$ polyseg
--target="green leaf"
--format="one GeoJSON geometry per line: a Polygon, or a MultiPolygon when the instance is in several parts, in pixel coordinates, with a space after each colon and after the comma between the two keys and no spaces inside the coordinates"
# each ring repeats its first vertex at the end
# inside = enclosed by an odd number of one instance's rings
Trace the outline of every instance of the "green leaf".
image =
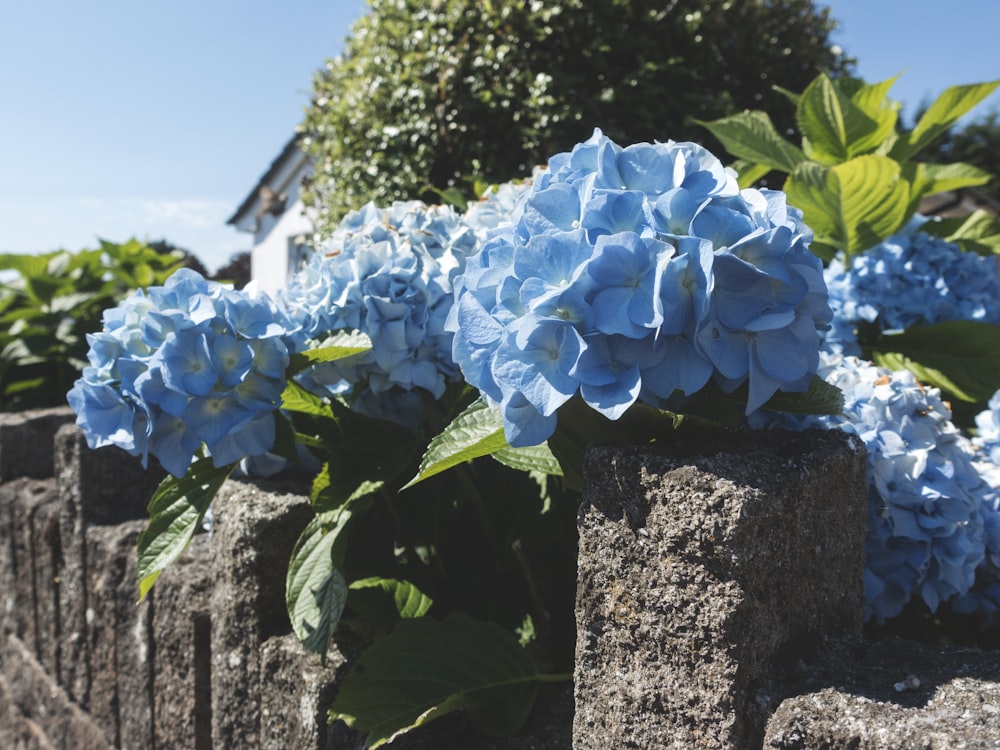
{"type": "Polygon", "coordinates": [[[799,163],[805,160],[805,156],[799,148],[782,137],[778,132],[766,113],[755,111],[718,119],[710,122],[696,121],[710,131],[734,157],[784,172],[792,172],[799,163]]]}
{"type": "Polygon", "coordinates": [[[425,616],[433,604],[433,600],[415,585],[407,581],[387,578],[373,577],[354,581],[350,584],[349,603],[352,609],[358,611],[368,622],[380,627],[385,631],[391,630],[399,620],[425,616]]]}
{"type": "Polygon", "coordinates": [[[805,223],[814,230],[817,242],[843,249],[848,257],[875,245],[898,230],[906,220],[909,195],[908,185],[901,179],[899,166],[891,158],[865,154],[833,167],[827,167],[811,162],[801,163],[784,186],[790,204],[803,210],[805,223]]]}
{"type": "Polygon", "coordinates": [[[334,416],[330,404],[320,397],[308,391],[293,380],[288,380],[281,397],[281,406],[283,410],[331,418],[334,416]]]}
{"type": "Polygon", "coordinates": [[[286,375],[290,377],[316,364],[334,361],[357,355],[369,351],[372,347],[371,339],[366,335],[355,331],[342,331],[326,339],[316,348],[295,354],[291,358],[286,375]]]}
{"type": "Polygon", "coordinates": [[[548,475],[563,476],[563,471],[558,461],[546,443],[537,446],[523,447],[516,448],[507,446],[491,454],[495,460],[513,469],[530,472],[538,472],[548,475]]]}
{"type": "Polygon", "coordinates": [[[770,398],[762,408],[768,410],[796,414],[819,415],[837,415],[843,411],[844,399],[842,391],[834,385],[828,383],[818,376],[814,376],[811,381],[807,390],[799,393],[778,391],[770,398]]]}
{"type": "Polygon", "coordinates": [[[901,161],[909,159],[941,135],[964,115],[992,93],[1000,83],[1000,79],[996,81],[949,87],[938,97],[924,113],[906,139],[900,141],[896,155],[901,161]]]}
{"type": "Polygon", "coordinates": [[[741,160],[739,160],[730,165],[738,174],[738,184],[741,189],[746,189],[751,187],[757,182],[772,171],[767,165],[754,164],[741,160]]]}
{"type": "Polygon", "coordinates": [[[441,433],[432,439],[421,461],[418,474],[405,485],[404,489],[459,464],[481,456],[490,455],[508,446],[504,433],[502,417],[498,409],[490,407],[480,399],[472,404],[449,424],[441,433]]]}
{"type": "Polygon", "coordinates": [[[1000,220],[990,212],[980,209],[965,217],[933,219],[921,225],[921,231],[941,237],[947,241],[956,243],[965,250],[986,255],[1000,254],[1000,220]]]}
{"type": "Polygon", "coordinates": [[[325,654],[347,601],[348,587],[342,574],[334,567],[333,548],[338,536],[351,516],[345,512],[334,517],[318,516],[312,519],[297,541],[290,560],[286,580],[286,603],[293,630],[305,646],[314,652],[325,654]]]}
{"type": "Polygon", "coordinates": [[[138,538],[138,575],[141,601],[151,589],[161,572],[180,556],[201,524],[205,513],[219,489],[235,467],[235,463],[218,468],[213,465],[211,458],[203,457],[193,462],[183,478],[169,476],[161,483],[148,506],[150,522],[138,538]]]}
{"type": "Polygon", "coordinates": [[[811,82],[800,98],[796,114],[797,124],[803,135],[803,141],[809,143],[805,153],[811,158],[826,164],[837,164],[850,158],[848,146],[848,125],[845,118],[845,104],[849,101],[834,86],[828,76],[820,75],[811,82]]]}
{"type": "Polygon", "coordinates": [[[908,211],[911,215],[917,211],[924,197],[965,187],[985,184],[991,179],[989,174],[973,166],[962,163],[954,163],[943,165],[915,162],[908,162],[903,169],[903,175],[910,183],[910,198],[908,211]]]}
{"type": "Polygon", "coordinates": [[[402,620],[392,633],[375,641],[345,678],[331,708],[331,720],[341,719],[354,729],[367,732],[366,745],[374,749],[412,729],[453,711],[466,710],[473,725],[488,735],[501,736],[514,734],[522,726],[530,711],[540,682],[569,678],[562,675],[541,675],[526,650],[521,647],[512,635],[493,623],[474,620],[457,612],[440,622],[427,618],[402,620]]]}
{"type": "Polygon", "coordinates": [[[873,360],[879,365],[896,370],[908,369],[924,384],[935,386],[957,399],[972,402],[988,400],[1000,387],[1000,327],[976,321],[951,321],[925,327],[912,327],[899,334],[882,335],[871,347],[873,360]]]}

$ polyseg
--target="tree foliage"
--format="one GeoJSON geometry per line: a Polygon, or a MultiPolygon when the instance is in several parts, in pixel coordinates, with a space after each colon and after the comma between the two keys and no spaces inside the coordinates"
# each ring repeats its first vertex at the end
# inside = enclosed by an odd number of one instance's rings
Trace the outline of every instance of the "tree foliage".
{"type": "Polygon", "coordinates": [[[302,127],[316,169],[304,199],[319,208],[321,231],[362,203],[424,197],[456,187],[469,197],[469,176],[500,182],[524,176],[549,156],[587,138],[596,126],[618,142],[690,140],[705,136],[693,120],[723,116],[747,108],[769,110],[779,128],[793,125],[793,107],[773,86],[800,90],[822,70],[838,76],[852,64],[828,39],[835,25],[827,10],[808,0],[571,0],[559,2],[452,0],[370,0],[371,11],[356,22],[344,56],[329,61],[315,77],[312,102],[302,127]]]}

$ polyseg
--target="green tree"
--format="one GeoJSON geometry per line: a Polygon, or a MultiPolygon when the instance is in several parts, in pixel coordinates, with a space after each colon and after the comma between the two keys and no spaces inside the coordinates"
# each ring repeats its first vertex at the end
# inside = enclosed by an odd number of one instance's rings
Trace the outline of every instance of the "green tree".
{"type": "Polygon", "coordinates": [[[780,128],[793,125],[793,107],[773,86],[800,90],[822,70],[835,76],[848,71],[852,63],[828,38],[835,27],[828,10],[809,0],[567,0],[561,2],[466,0],[370,0],[371,11],[356,22],[344,55],[331,61],[315,76],[312,101],[302,127],[304,145],[316,165],[304,199],[319,209],[321,233],[348,211],[372,200],[383,204],[395,199],[432,198],[436,192],[457,188],[470,198],[470,176],[497,183],[526,175],[555,152],[567,150],[598,127],[618,142],[689,140],[705,137],[693,120],[719,117],[748,108],[769,110],[780,128]]]}

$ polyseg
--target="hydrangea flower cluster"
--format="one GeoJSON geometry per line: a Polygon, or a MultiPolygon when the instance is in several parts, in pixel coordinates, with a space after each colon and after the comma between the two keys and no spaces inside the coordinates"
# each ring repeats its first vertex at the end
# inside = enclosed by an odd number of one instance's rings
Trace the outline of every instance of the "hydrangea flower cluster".
{"type": "Polygon", "coordinates": [[[854,355],[861,354],[854,328],[862,321],[874,324],[879,331],[902,330],[915,325],[932,325],[943,321],[966,320],[1000,324],[1000,276],[996,258],[963,251],[958,245],[911,228],[852,258],[848,265],[839,257],[831,262],[825,274],[834,316],[834,325],[825,345],[833,351],[854,355]]]}
{"type": "Polygon", "coordinates": [[[941,399],[939,389],[921,386],[908,371],[894,372],[855,358],[824,353],[818,374],[844,392],[845,404],[842,415],[835,416],[754,415],[750,420],[753,427],[838,428],[859,435],[868,451],[869,522],[866,543],[865,587],[868,617],[880,622],[897,615],[914,595],[919,595],[933,611],[943,601],[968,594],[976,579],[976,572],[986,560],[987,548],[996,556],[1000,517],[995,490],[985,481],[975,462],[975,446],[952,424],[950,408],[941,399]]]}
{"type": "Polygon", "coordinates": [[[507,441],[516,447],[541,443],[554,432],[557,408],[578,394],[590,406],[611,419],[618,419],[637,399],[659,405],[676,393],[692,395],[713,378],[728,392],[749,381],[748,412],[760,407],[778,390],[805,390],[817,366],[820,335],[831,317],[820,261],[807,249],[811,235],[780,192],[739,191],[734,173],[702,147],[691,143],[641,143],[622,148],[597,130],[589,140],[553,158],[516,205],[510,221],[493,229],[456,283],[456,302],[445,328],[455,333],[453,353],[467,380],[502,411],[507,441]]]}
{"type": "Polygon", "coordinates": [[[983,508],[985,552],[986,558],[978,571],[977,586],[967,594],[955,600],[953,609],[964,612],[981,612],[1000,617],[1000,391],[997,391],[988,402],[988,408],[975,417],[977,434],[972,441],[976,451],[974,463],[981,476],[993,491],[984,498],[983,508]]]}
{"type": "Polygon", "coordinates": [[[419,387],[440,398],[448,382],[460,380],[461,374],[451,358],[451,335],[443,326],[453,301],[452,278],[463,269],[466,257],[478,246],[475,233],[452,208],[400,201],[383,210],[371,203],[347,215],[332,236],[327,239],[281,295],[280,302],[299,327],[302,338],[316,339],[341,330],[355,330],[369,335],[373,348],[364,355],[311,367],[306,386],[319,392],[350,397],[352,404],[362,412],[397,419],[406,408],[405,395],[419,387]],[[390,404],[383,404],[382,395],[389,395],[390,404]]]}
{"type": "Polygon", "coordinates": [[[280,404],[290,352],[289,322],[266,296],[255,297],[206,280],[191,269],[180,269],[163,286],[137,292],[104,313],[102,331],[89,336],[88,365],[67,396],[91,449],[113,444],[144,460],[152,453],[173,476],[183,476],[196,452],[205,444],[217,467],[266,453],[274,445],[275,434],[274,412],[280,404]]]}

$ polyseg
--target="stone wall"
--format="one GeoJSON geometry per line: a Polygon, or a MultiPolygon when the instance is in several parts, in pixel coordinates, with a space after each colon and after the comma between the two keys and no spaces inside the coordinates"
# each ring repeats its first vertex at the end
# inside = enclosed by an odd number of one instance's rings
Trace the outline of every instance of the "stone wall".
{"type": "MultiPolygon", "coordinates": [[[[567,750],[573,748],[1000,748],[1000,653],[951,651],[897,641],[867,644],[861,636],[861,542],[865,525],[864,456],[858,443],[832,433],[731,435],[714,434],[655,449],[593,447],[587,455],[585,499],[581,508],[575,687],[544,686],[537,709],[518,738],[486,739],[476,736],[462,715],[449,715],[387,745],[391,749],[567,750]]],[[[284,576],[292,546],[309,517],[308,497],[297,484],[228,481],[216,498],[213,533],[197,535],[182,559],[162,575],[150,595],[138,605],[134,548],[158,476],[116,449],[89,450],[66,409],[0,415],[0,748],[23,749],[354,749],[364,740],[341,724],[328,726],[325,713],[347,660],[334,651],[324,664],[303,650],[291,632],[284,607],[284,576]]]]}

